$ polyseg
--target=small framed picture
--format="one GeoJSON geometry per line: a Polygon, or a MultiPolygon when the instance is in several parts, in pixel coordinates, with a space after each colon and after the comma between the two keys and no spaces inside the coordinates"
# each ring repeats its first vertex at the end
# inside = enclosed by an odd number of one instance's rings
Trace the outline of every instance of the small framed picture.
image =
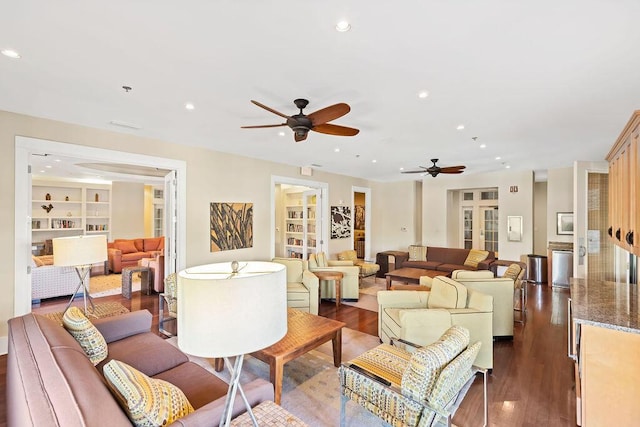
{"type": "Polygon", "coordinates": [[[573,216],[573,212],[557,212],[557,235],[573,235],[574,223],[573,216]]]}

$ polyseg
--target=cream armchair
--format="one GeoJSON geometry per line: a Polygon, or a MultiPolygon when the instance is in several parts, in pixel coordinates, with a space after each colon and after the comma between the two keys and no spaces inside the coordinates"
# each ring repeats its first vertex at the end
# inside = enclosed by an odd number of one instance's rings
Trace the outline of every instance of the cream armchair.
{"type": "Polygon", "coordinates": [[[359,278],[362,279],[362,278],[374,275],[380,270],[380,265],[373,263],[367,262],[363,259],[359,259],[357,256],[357,250],[346,250],[338,253],[338,260],[343,261],[351,261],[354,265],[359,267],[359,278]]]}
{"type": "MultiPolygon", "coordinates": [[[[311,272],[318,271],[339,271],[343,273],[343,278],[341,284],[341,295],[342,299],[348,299],[354,301],[359,300],[359,275],[360,271],[359,267],[353,265],[352,261],[327,260],[324,252],[309,255],[309,269],[311,272]]],[[[321,298],[335,298],[335,287],[329,282],[324,281],[321,285],[321,298]]]]}
{"type": "Polygon", "coordinates": [[[462,284],[468,288],[493,296],[493,337],[513,337],[514,323],[514,280],[507,277],[496,278],[491,271],[476,271],[456,270],[452,272],[452,279],[462,284]]]}
{"type": "Polygon", "coordinates": [[[271,261],[285,265],[287,277],[287,306],[293,308],[317,315],[319,302],[319,280],[312,272],[308,270],[308,262],[300,259],[292,258],[275,258],[271,261]]]}
{"type": "Polygon", "coordinates": [[[468,289],[463,285],[445,276],[436,276],[432,282],[430,291],[379,291],[377,297],[379,306],[378,333],[383,343],[390,343],[391,339],[397,337],[424,346],[436,341],[450,326],[459,325],[469,330],[471,341],[481,341],[482,347],[475,362],[477,366],[488,369],[493,369],[493,341],[492,334],[493,312],[493,297],[472,289],[468,289]]]}

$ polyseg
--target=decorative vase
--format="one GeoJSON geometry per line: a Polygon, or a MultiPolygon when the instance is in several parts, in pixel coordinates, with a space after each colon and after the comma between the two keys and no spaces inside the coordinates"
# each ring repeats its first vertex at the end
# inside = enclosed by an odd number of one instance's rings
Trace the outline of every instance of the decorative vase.
{"type": "Polygon", "coordinates": [[[97,193],[95,193],[95,202],[99,202],[99,194],[97,193]]]}
{"type": "Polygon", "coordinates": [[[51,200],[51,196],[50,193],[46,193],[45,198],[45,200],[49,201],[51,200]]]}
{"type": "Polygon", "coordinates": [[[69,201],[69,196],[65,196],[65,201],[69,201]]]}

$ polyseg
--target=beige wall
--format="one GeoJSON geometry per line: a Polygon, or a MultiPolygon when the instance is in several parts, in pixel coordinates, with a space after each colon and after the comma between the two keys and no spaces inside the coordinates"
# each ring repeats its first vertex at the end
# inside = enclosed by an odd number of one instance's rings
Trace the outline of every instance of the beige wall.
{"type": "MultiPolygon", "coordinates": [[[[187,211],[185,236],[186,240],[186,266],[237,259],[268,259],[271,252],[270,201],[272,175],[299,178],[299,167],[246,158],[199,148],[189,147],[131,135],[96,129],[0,111],[0,148],[4,154],[0,159],[0,218],[0,240],[12,245],[15,240],[14,174],[15,140],[16,135],[133,153],[146,154],[183,161],[187,164],[186,189],[187,211]],[[246,249],[211,253],[209,249],[209,203],[214,201],[252,202],[254,206],[254,247],[246,249]]],[[[337,205],[340,200],[351,200],[352,186],[369,187],[373,189],[372,251],[406,247],[412,239],[405,238],[409,234],[398,231],[395,222],[399,216],[409,228],[413,222],[413,195],[406,199],[397,194],[395,189],[406,188],[410,194],[411,184],[381,184],[344,176],[315,171],[311,180],[327,183],[329,188],[329,205],[337,205]],[[384,213],[377,219],[379,212],[384,213]]],[[[14,288],[23,275],[15,276],[15,255],[8,250],[0,260],[0,291],[4,297],[0,299],[0,353],[6,351],[7,320],[14,315],[14,288]]],[[[329,256],[334,259],[336,253],[351,246],[351,239],[329,240],[329,256]]]]}
{"type": "Polygon", "coordinates": [[[557,235],[557,212],[573,212],[573,206],[574,202],[573,197],[573,167],[548,170],[547,191],[547,244],[549,241],[560,242],[573,242],[573,235],[557,235]]]}
{"type": "Polygon", "coordinates": [[[145,191],[144,184],[140,183],[126,182],[117,182],[115,180],[112,184],[112,239],[128,239],[145,237],[145,209],[144,205],[145,195],[145,191]]]}
{"type": "Polygon", "coordinates": [[[425,245],[459,247],[458,235],[450,225],[459,221],[459,210],[448,214],[447,207],[455,206],[451,196],[451,190],[498,187],[499,217],[499,257],[503,259],[519,260],[522,254],[530,254],[533,246],[533,171],[503,171],[492,173],[449,176],[440,174],[437,178],[427,177],[423,180],[422,225],[422,240],[425,245]],[[523,216],[523,237],[521,242],[508,242],[506,238],[507,216],[523,216]],[[518,186],[518,192],[509,192],[512,186],[518,186]]]}

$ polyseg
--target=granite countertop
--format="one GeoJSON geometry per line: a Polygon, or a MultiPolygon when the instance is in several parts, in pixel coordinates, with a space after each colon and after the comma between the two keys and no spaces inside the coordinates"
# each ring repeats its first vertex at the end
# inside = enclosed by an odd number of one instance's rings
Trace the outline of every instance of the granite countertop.
{"type": "Polygon", "coordinates": [[[572,279],[570,286],[574,322],[640,334],[639,302],[638,285],[603,281],[599,281],[579,279],[572,279]]]}

